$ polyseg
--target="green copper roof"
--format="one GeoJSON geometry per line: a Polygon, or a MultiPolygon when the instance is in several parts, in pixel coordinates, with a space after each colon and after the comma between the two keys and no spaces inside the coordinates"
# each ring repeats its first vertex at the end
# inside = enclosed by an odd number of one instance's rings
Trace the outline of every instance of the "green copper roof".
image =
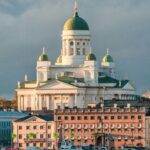
{"type": "Polygon", "coordinates": [[[49,59],[47,55],[45,54],[43,54],[39,56],[38,61],[49,61],[49,59]]]}
{"type": "Polygon", "coordinates": [[[49,61],[49,59],[47,55],[45,53],[45,48],[43,48],[43,51],[41,55],[39,56],[38,61],[49,61]]]}
{"type": "Polygon", "coordinates": [[[65,22],[64,26],[64,30],[89,30],[89,27],[86,21],[80,17],[79,18],[77,11],[74,16],[75,17],[70,18],[65,22]]]}
{"type": "Polygon", "coordinates": [[[107,49],[107,52],[105,56],[104,56],[102,61],[105,62],[111,62],[109,63],[114,62],[112,57],[109,53],[109,49],[107,49]]]}
{"type": "Polygon", "coordinates": [[[92,60],[96,61],[96,57],[93,53],[89,53],[88,55],[87,53],[86,60],[88,61],[92,60]]]}

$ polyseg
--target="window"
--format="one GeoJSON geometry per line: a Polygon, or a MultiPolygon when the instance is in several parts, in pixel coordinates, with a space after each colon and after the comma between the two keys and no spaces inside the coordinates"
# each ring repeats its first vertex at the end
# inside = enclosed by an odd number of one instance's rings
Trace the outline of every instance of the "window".
{"type": "Polygon", "coordinates": [[[85,45],[85,42],[83,42],[83,45],[85,45]]]}
{"type": "Polygon", "coordinates": [[[49,124],[48,129],[51,129],[51,126],[49,124]]]}
{"type": "Polygon", "coordinates": [[[72,48],[70,48],[70,52],[69,54],[71,57],[74,53],[74,49],[72,48]]]}
{"type": "Polygon", "coordinates": [[[101,116],[98,116],[97,119],[100,120],[101,120],[101,116]]]}
{"type": "Polygon", "coordinates": [[[65,116],[64,119],[67,120],[68,120],[68,116],[65,116]]]}
{"type": "Polygon", "coordinates": [[[128,119],[128,116],[124,116],[124,119],[128,119]]]}
{"type": "Polygon", "coordinates": [[[40,134],[40,138],[43,138],[43,134],[40,134]]]}
{"type": "Polygon", "coordinates": [[[77,55],[80,55],[80,48],[77,48],[77,55]]]}
{"type": "Polygon", "coordinates": [[[84,120],[88,120],[88,117],[86,116],[84,116],[84,120]]]}
{"type": "Polygon", "coordinates": [[[29,143],[26,143],[26,146],[29,147],[29,143]]]}
{"type": "Polygon", "coordinates": [[[52,143],[48,143],[48,147],[51,147],[52,143]]]}
{"type": "Polygon", "coordinates": [[[30,128],[30,126],[26,126],[26,130],[29,130],[30,128]]]}
{"type": "Polygon", "coordinates": [[[107,120],[108,118],[108,116],[104,116],[104,119],[107,120]]]}
{"type": "Polygon", "coordinates": [[[19,147],[22,147],[22,143],[19,143],[19,147]]]}
{"type": "Polygon", "coordinates": [[[133,116],[131,116],[132,121],[134,119],[136,118],[133,116]]]}
{"type": "Polygon", "coordinates": [[[87,54],[86,53],[86,51],[84,47],[83,49],[83,55],[87,54]]]}
{"type": "Polygon", "coordinates": [[[58,116],[58,120],[61,120],[61,116],[58,116]]]}
{"type": "Polygon", "coordinates": [[[80,42],[77,42],[77,45],[80,45],[80,42]]]}
{"type": "Polygon", "coordinates": [[[19,126],[19,130],[22,130],[22,126],[19,126]]]}
{"type": "Polygon", "coordinates": [[[142,119],[142,118],[139,114],[138,119],[142,119]]]}
{"type": "Polygon", "coordinates": [[[22,135],[20,133],[19,135],[19,139],[22,139],[22,135]]]}
{"type": "Polygon", "coordinates": [[[73,116],[71,116],[71,120],[75,120],[75,117],[73,116]]]}
{"type": "Polygon", "coordinates": [[[94,120],[96,118],[93,116],[91,116],[91,120],[94,120]]]}
{"type": "Polygon", "coordinates": [[[78,120],[81,120],[81,116],[78,116],[78,120]]]}
{"type": "Polygon", "coordinates": [[[70,43],[70,46],[73,46],[74,44],[74,42],[72,40],[70,43]]]}
{"type": "Polygon", "coordinates": [[[122,119],[122,117],[120,116],[118,116],[118,119],[122,119]]]}
{"type": "Polygon", "coordinates": [[[33,126],[33,129],[37,129],[37,127],[35,126],[33,126]]]}
{"type": "Polygon", "coordinates": [[[33,146],[36,147],[36,143],[33,143],[33,146]]]}
{"type": "Polygon", "coordinates": [[[40,125],[40,129],[43,129],[45,127],[41,126],[40,125]]]}
{"type": "Polygon", "coordinates": [[[111,116],[111,120],[114,120],[114,116],[111,116]]]}
{"type": "Polygon", "coordinates": [[[48,134],[48,138],[51,138],[51,134],[48,134]]]}
{"type": "Polygon", "coordinates": [[[40,143],[40,147],[43,147],[43,143],[40,143]]]}

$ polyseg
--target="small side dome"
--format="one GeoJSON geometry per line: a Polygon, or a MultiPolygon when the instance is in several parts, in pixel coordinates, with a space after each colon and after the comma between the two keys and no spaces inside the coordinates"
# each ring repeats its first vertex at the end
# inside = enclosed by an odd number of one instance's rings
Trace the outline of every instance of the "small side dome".
{"type": "Polygon", "coordinates": [[[88,55],[87,53],[86,60],[89,61],[96,61],[96,57],[93,53],[89,53],[88,55]]]}
{"type": "Polygon", "coordinates": [[[61,55],[57,58],[56,63],[60,63],[58,64],[62,63],[62,55],[61,55]]]}
{"type": "Polygon", "coordinates": [[[109,53],[109,49],[107,49],[107,52],[105,56],[103,57],[102,62],[104,62],[105,63],[106,62],[111,63],[115,62],[114,61],[112,57],[109,53]]]}
{"type": "Polygon", "coordinates": [[[43,51],[41,55],[39,56],[38,61],[49,61],[49,57],[45,54],[45,48],[43,48],[43,51]]]}

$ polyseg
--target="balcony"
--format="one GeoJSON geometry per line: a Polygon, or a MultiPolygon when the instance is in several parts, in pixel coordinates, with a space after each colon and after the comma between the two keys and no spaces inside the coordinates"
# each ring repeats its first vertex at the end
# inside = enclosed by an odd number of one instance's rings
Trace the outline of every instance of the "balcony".
{"type": "Polygon", "coordinates": [[[46,142],[46,139],[40,138],[42,139],[38,138],[34,138],[30,139],[29,138],[25,138],[24,141],[25,142],[46,142]]]}

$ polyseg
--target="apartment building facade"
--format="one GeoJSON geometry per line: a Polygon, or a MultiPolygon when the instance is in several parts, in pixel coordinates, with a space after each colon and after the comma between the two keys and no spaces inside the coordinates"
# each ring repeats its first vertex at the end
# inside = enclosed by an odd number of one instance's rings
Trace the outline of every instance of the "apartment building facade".
{"type": "Polygon", "coordinates": [[[55,110],[55,114],[54,112],[55,117],[57,132],[59,136],[60,139],[64,140],[64,139],[73,141],[75,145],[79,146],[84,145],[92,145],[107,146],[111,149],[115,149],[117,150],[124,146],[134,146],[145,147],[145,117],[146,109],[141,107],[137,108],[129,106],[123,108],[119,108],[115,104],[114,107],[110,107],[106,108],[103,107],[99,108],[77,109],[78,108],[72,109],[65,109],[63,110],[59,109],[55,110]]]}
{"type": "Polygon", "coordinates": [[[54,148],[55,138],[54,140],[53,136],[55,129],[55,124],[53,120],[53,116],[49,115],[27,115],[29,116],[16,120],[13,124],[13,132],[14,136],[13,143],[14,143],[13,147],[15,148],[19,148],[19,150],[24,150],[32,148],[37,148],[49,150],[54,148]]]}

